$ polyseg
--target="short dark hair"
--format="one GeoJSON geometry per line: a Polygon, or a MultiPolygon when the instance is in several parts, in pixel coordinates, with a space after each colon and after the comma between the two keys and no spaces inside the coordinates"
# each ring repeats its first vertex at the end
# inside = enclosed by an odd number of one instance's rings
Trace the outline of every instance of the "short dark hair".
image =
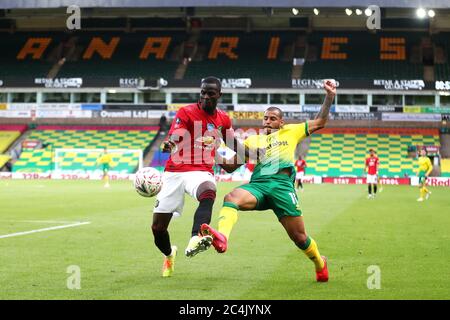
{"type": "Polygon", "coordinates": [[[209,76],[207,77],[202,79],[201,83],[216,84],[219,90],[220,92],[222,88],[221,86],[221,80],[213,76],[209,76]]]}
{"type": "Polygon", "coordinates": [[[280,108],[276,107],[272,107],[274,106],[270,107],[265,110],[266,112],[269,111],[277,112],[281,120],[283,117],[283,112],[280,108]]]}

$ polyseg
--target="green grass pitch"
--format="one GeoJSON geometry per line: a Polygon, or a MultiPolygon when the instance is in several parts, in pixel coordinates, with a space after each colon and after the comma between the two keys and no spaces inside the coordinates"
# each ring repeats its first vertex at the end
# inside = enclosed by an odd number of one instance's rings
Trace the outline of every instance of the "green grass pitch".
{"type": "MultiPolygon", "coordinates": [[[[170,227],[171,241],[179,247],[174,275],[170,278],[161,278],[162,256],[154,245],[150,227],[154,200],[139,196],[128,181],[112,182],[111,189],[105,189],[99,181],[36,181],[2,180],[0,186],[0,299],[149,299],[153,300],[238,299],[300,300],[305,299],[450,299],[450,281],[448,264],[450,260],[450,192],[447,188],[430,188],[433,193],[429,201],[417,203],[418,188],[406,186],[385,186],[383,192],[374,200],[367,200],[365,185],[306,185],[300,199],[308,233],[317,241],[320,251],[329,258],[330,282],[316,284],[313,264],[292,243],[272,212],[242,212],[230,238],[228,253],[217,254],[213,248],[190,259],[184,256],[184,250],[189,238],[196,203],[187,196],[183,216],[172,221],[170,227]],[[81,273],[81,289],[73,290],[67,289],[68,266],[79,266],[81,273]],[[69,224],[79,221],[91,223],[76,227],[8,237],[1,236],[69,224]],[[380,269],[380,288],[368,289],[368,283],[374,285],[371,265],[380,269]]],[[[211,225],[216,226],[218,214],[224,194],[239,184],[221,182],[211,225]]]]}

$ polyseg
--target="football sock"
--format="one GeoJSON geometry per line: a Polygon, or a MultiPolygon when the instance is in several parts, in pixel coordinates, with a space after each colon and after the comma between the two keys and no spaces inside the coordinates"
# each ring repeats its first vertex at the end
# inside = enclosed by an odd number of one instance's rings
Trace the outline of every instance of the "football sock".
{"type": "Polygon", "coordinates": [[[425,187],[422,187],[420,190],[420,197],[423,198],[424,198],[426,194],[428,191],[425,187]]]}
{"type": "Polygon", "coordinates": [[[302,188],[303,190],[303,185],[301,181],[299,181],[299,185],[301,189],[302,188]]]}
{"type": "Polygon", "coordinates": [[[317,244],[314,239],[308,236],[306,241],[304,245],[300,246],[301,245],[297,245],[305,254],[307,256],[312,260],[315,265],[315,267],[317,271],[321,271],[322,270],[324,266],[324,262],[319,252],[317,244]]]}
{"type": "Polygon", "coordinates": [[[227,240],[235,223],[237,222],[238,216],[237,212],[239,208],[236,204],[229,202],[224,202],[223,206],[219,214],[218,229],[219,232],[226,236],[227,240]]]}
{"type": "Polygon", "coordinates": [[[378,193],[377,192],[377,185],[375,185],[373,186],[374,190],[374,194],[378,193]]]}
{"type": "Polygon", "coordinates": [[[155,244],[160,251],[166,256],[168,256],[171,254],[172,250],[170,242],[170,237],[168,232],[167,230],[163,232],[157,232],[153,231],[155,244]]]}
{"type": "Polygon", "coordinates": [[[200,231],[200,226],[205,223],[208,224],[211,222],[212,211],[216,195],[216,192],[213,190],[207,190],[201,194],[198,198],[199,202],[199,205],[194,215],[194,220],[192,230],[192,236],[198,235],[200,231]]]}
{"type": "Polygon", "coordinates": [[[372,194],[372,187],[370,183],[368,186],[368,191],[369,195],[372,194]]]}

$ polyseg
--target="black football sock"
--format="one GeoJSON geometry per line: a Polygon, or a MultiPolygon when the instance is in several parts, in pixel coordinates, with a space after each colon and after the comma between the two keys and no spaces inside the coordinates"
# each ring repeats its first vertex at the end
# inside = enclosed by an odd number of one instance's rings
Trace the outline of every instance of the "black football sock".
{"type": "Polygon", "coordinates": [[[200,231],[200,226],[204,223],[209,224],[211,220],[212,212],[213,207],[216,195],[216,192],[212,190],[208,190],[203,193],[199,196],[199,205],[196,211],[194,216],[194,220],[192,230],[192,236],[198,235],[200,231]]]}
{"type": "Polygon", "coordinates": [[[172,250],[170,241],[170,237],[168,232],[167,230],[163,232],[157,232],[153,231],[155,244],[160,251],[166,256],[168,256],[171,254],[172,250]]]}

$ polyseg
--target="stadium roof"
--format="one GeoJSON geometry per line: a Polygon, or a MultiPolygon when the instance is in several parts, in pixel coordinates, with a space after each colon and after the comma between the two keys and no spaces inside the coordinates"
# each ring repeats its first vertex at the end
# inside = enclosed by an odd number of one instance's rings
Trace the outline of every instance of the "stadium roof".
{"type": "Polygon", "coordinates": [[[450,8],[450,0],[347,0],[276,0],[198,0],[121,0],[0,0],[0,9],[41,8],[53,8],[66,7],[74,5],[84,8],[106,7],[110,8],[157,7],[161,8],[168,7],[279,7],[320,7],[362,7],[372,5],[377,5],[383,8],[416,8],[420,7],[431,8],[450,8]]]}

